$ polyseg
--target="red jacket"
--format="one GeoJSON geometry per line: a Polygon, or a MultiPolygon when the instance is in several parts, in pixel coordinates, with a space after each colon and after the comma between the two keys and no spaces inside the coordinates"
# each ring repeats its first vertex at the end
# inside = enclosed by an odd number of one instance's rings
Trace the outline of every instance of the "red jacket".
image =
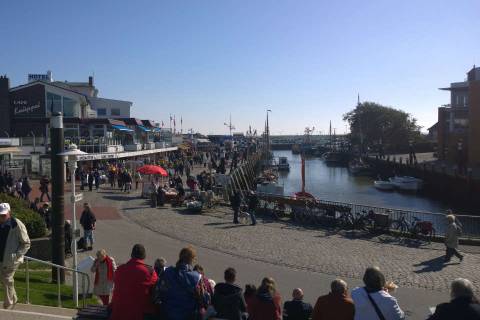
{"type": "Polygon", "coordinates": [[[158,278],[156,273],[152,267],[145,265],[143,260],[135,259],[131,259],[125,264],[119,266],[114,275],[114,288],[111,306],[112,311],[111,320],[143,320],[144,314],[154,314],[155,310],[151,296],[151,292],[158,278]]]}
{"type": "Polygon", "coordinates": [[[249,314],[249,320],[282,320],[281,300],[281,296],[277,293],[272,297],[266,293],[257,294],[249,307],[251,314],[249,314]]]}
{"type": "Polygon", "coordinates": [[[341,295],[329,293],[328,295],[323,296],[319,297],[315,305],[314,310],[312,316],[312,320],[327,320],[331,319],[344,320],[354,320],[355,308],[353,300],[345,295],[341,295]]]}

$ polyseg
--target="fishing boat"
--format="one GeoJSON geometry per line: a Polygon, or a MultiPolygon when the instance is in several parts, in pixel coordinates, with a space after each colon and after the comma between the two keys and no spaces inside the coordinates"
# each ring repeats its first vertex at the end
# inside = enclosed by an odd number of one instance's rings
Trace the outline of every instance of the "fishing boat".
{"type": "Polygon", "coordinates": [[[400,190],[407,191],[416,191],[420,190],[423,186],[423,181],[420,179],[414,177],[406,176],[397,176],[389,178],[389,180],[394,186],[396,188],[400,190]]]}
{"type": "Polygon", "coordinates": [[[290,166],[287,157],[279,157],[277,166],[276,166],[278,171],[288,171],[290,170],[290,166]]]}
{"type": "Polygon", "coordinates": [[[357,159],[353,159],[355,160],[350,161],[348,167],[350,173],[354,175],[360,176],[361,175],[370,175],[372,172],[370,165],[369,165],[361,160],[357,159]]]}
{"type": "Polygon", "coordinates": [[[392,182],[383,180],[378,180],[374,181],[374,187],[379,190],[386,191],[390,191],[394,190],[395,186],[392,182]]]}

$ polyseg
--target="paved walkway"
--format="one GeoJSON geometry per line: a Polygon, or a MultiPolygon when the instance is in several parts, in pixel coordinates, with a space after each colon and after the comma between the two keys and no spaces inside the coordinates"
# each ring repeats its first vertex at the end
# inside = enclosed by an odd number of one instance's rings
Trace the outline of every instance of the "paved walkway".
{"type": "MultiPolygon", "coordinates": [[[[253,283],[258,284],[264,276],[272,276],[276,279],[284,300],[289,299],[291,290],[298,286],[305,289],[306,300],[313,303],[318,295],[327,293],[330,281],[339,276],[345,278],[352,287],[358,286],[366,266],[379,265],[390,279],[401,285],[396,294],[402,307],[409,312],[409,319],[425,319],[428,307],[447,300],[449,282],[458,277],[467,277],[480,287],[480,271],[477,267],[480,261],[475,248],[466,248],[467,253],[463,264],[453,262],[444,266],[441,260],[444,253],[442,245],[411,242],[401,242],[387,236],[365,238],[353,233],[331,233],[316,229],[308,229],[290,224],[260,219],[257,227],[231,224],[232,216],[228,208],[221,207],[201,215],[193,215],[181,209],[175,209],[168,206],[158,209],[150,208],[146,200],[139,197],[139,193],[126,194],[116,190],[102,189],[97,192],[84,192],[86,200],[92,203],[99,220],[96,232],[96,248],[105,248],[121,263],[127,261],[132,246],[136,243],[145,243],[148,255],[147,262],[151,264],[156,257],[164,256],[171,265],[175,263],[179,249],[189,243],[198,248],[199,262],[206,268],[208,276],[218,281],[222,279],[224,269],[229,266],[238,268],[240,284],[253,283]],[[118,214],[104,214],[104,210],[118,214]]],[[[94,251],[80,254],[81,256],[94,255],[94,251]]]]}

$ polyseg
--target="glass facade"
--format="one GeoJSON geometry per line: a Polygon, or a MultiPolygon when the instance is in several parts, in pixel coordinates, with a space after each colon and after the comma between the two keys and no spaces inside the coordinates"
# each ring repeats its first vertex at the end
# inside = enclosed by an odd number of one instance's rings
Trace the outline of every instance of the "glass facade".
{"type": "Polygon", "coordinates": [[[77,103],[75,100],[65,97],[63,97],[63,116],[66,117],[73,117],[78,116],[76,111],[75,109],[75,105],[76,107],[77,103]]]}
{"type": "Polygon", "coordinates": [[[97,115],[100,116],[106,116],[107,114],[106,109],[104,108],[98,108],[97,111],[97,115]]]}
{"type": "Polygon", "coordinates": [[[49,115],[49,116],[53,113],[59,112],[63,112],[62,105],[62,98],[60,95],[54,94],[50,92],[47,92],[47,98],[46,103],[47,115],[49,115]]]}
{"type": "Polygon", "coordinates": [[[112,108],[111,111],[111,115],[114,116],[120,116],[120,109],[116,108],[112,108]]]}

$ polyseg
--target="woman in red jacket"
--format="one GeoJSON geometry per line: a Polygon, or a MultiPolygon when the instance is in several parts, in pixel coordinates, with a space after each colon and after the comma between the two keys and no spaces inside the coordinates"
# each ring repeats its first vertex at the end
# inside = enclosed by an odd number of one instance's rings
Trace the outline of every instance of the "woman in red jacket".
{"type": "Polygon", "coordinates": [[[282,320],[281,298],[277,291],[274,279],[269,277],[265,277],[262,281],[261,285],[258,290],[252,302],[251,310],[251,314],[249,314],[249,320],[282,320]]]}

